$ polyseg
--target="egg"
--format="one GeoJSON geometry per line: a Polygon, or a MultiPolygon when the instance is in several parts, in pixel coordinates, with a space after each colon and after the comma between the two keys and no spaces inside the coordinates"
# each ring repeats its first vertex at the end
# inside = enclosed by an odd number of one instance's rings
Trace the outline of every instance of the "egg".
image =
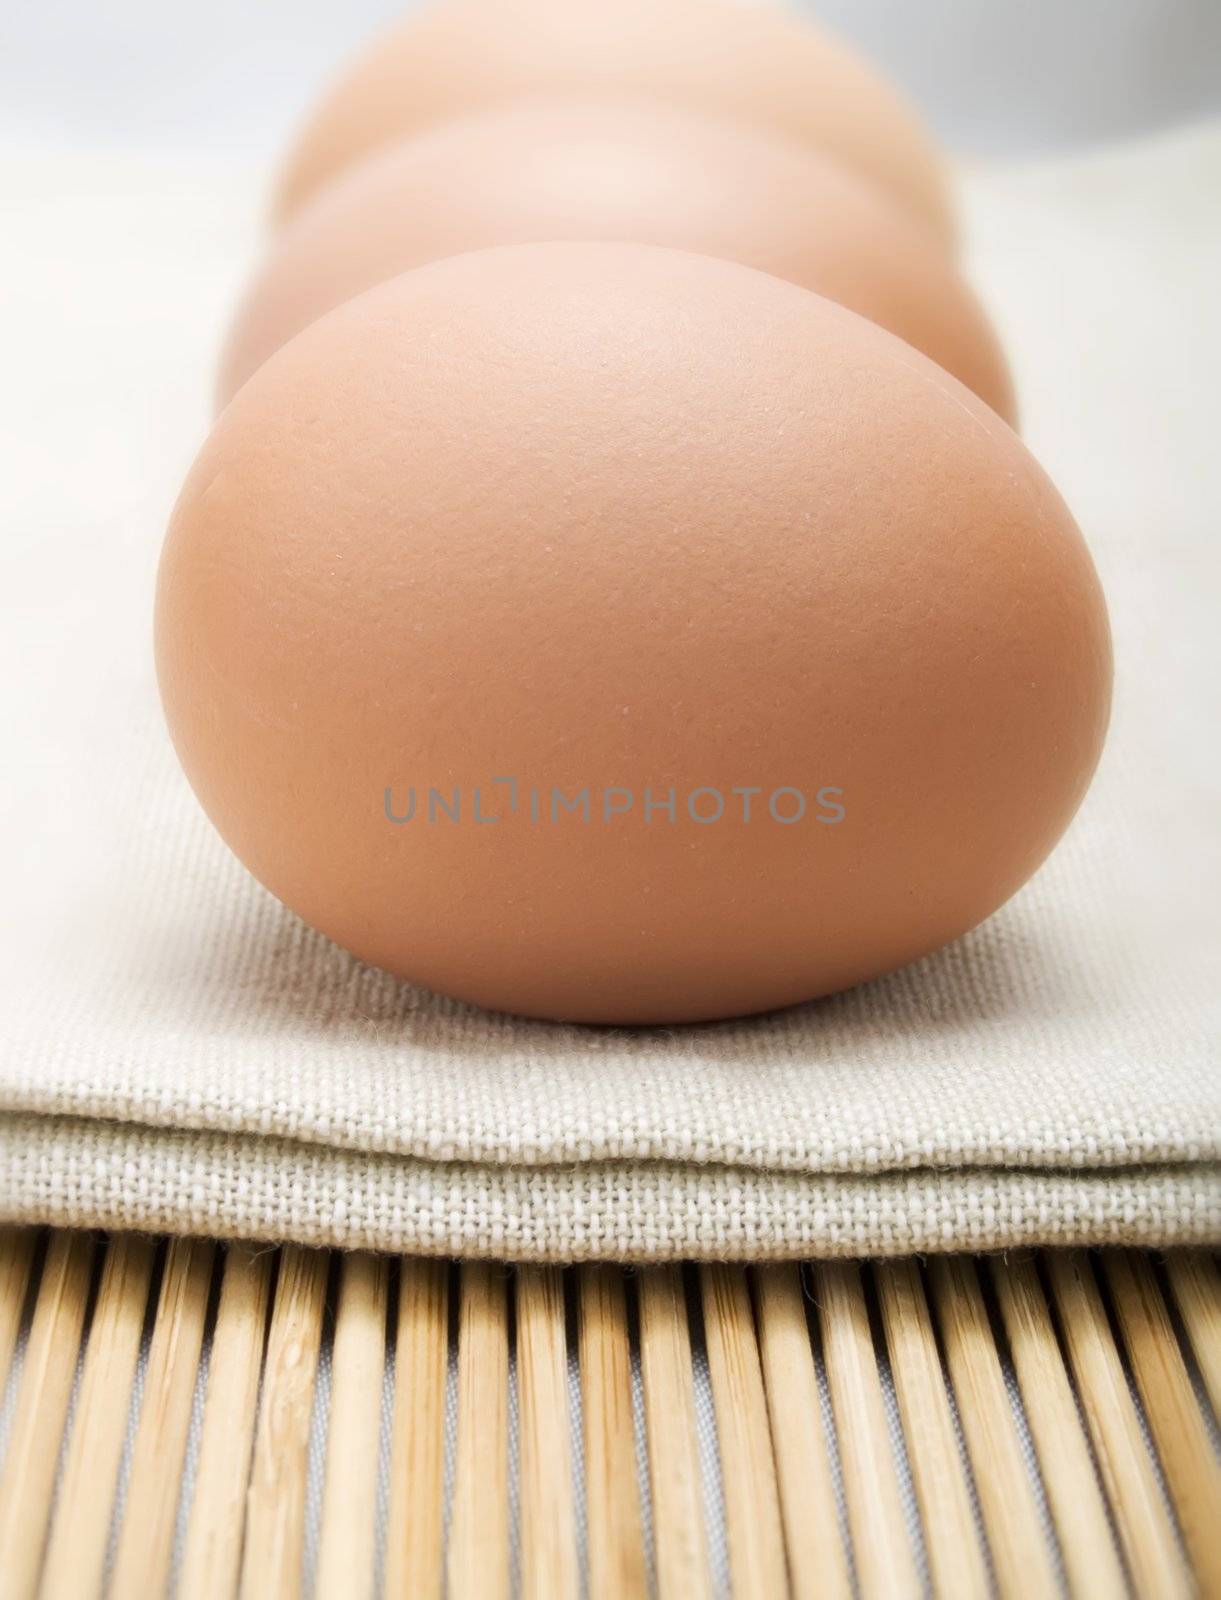
{"type": "Polygon", "coordinates": [[[1085,794],[1107,727],[1111,665],[1106,611],[1087,549],[1063,501],[1012,430],[960,383],[886,331],[806,290],[739,264],[650,245],[550,242],[452,256],[386,282],[327,314],[269,358],[222,414],[189,475],[169,527],[157,584],[156,647],[163,706],[185,771],[209,817],[252,873],[303,919],[364,960],[452,997],[511,1012],[600,1023],[668,1023],[754,1012],[812,999],[910,962],[971,929],[1017,890],[1050,851],[1085,794]]]}
{"type": "Polygon", "coordinates": [[[222,364],[219,397],[223,403],[273,350],[324,311],[388,277],[438,257],[496,244],[569,239],[618,240],[670,245],[734,259],[770,271],[829,296],[887,327],[943,365],[1012,422],[1015,402],[1003,354],[978,302],[928,229],[874,186],[856,178],[810,144],[694,111],[647,103],[528,103],[487,110],[385,148],[338,178],[296,217],[277,242],[239,313],[222,364]]]}
{"type": "Polygon", "coordinates": [[[731,0],[456,0],[443,0],[387,32],[341,77],[311,115],[290,157],[279,192],[278,212],[285,217],[319,186],[381,145],[451,117],[499,102],[537,96],[630,97],[696,108],[784,131],[823,149],[918,213],[947,241],[954,232],[945,168],[918,116],[894,87],[833,36],[782,10],[746,8],[731,0]]]}

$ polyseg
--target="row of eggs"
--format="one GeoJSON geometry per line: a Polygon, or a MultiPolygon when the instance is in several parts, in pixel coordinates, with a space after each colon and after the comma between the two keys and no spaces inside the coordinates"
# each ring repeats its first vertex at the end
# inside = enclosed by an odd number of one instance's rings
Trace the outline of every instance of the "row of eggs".
{"type": "Polygon", "coordinates": [[[158,588],[157,655],[163,699],[178,754],[206,812],[252,873],[310,923],[362,958],[458,999],[537,1016],[619,1024],[706,1020],[808,1001],[910,962],[976,926],[1022,885],[1058,840],[1088,786],[1106,731],[1112,666],[1105,608],[1088,552],[1063,502],[1013,431],[1014,394],[995,334],[955,264],[946,170],[903,98],[842,46],[783,11],[713,0],[445,0],[384,38],[319,106],[288,164],[274,243],[237,315],[222,357],[219,418],[185,485],[167,535],[158,588]],[[406,818],[394,795],[439,796],[406,818]]]}

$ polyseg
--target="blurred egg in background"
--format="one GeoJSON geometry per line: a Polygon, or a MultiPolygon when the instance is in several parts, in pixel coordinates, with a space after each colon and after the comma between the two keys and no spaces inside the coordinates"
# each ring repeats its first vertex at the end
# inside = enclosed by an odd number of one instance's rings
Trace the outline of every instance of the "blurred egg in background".
{"type": "Polygon", "coordinates": [[[742,262],[814,290],[882,325],[938,362],[1011,422],[1015,403],[1004,357],[982,308],[931,230],[905,207],[810,144],[776,131],[658,102],[525,101],[460,118],[374,152],[321,189],[277,237],[240,310],[223,356],[218,398],[222,404],[279,345],[331,307],[400,272],[446,255],[498,244],[561,240],[616,240],[667,245],[742,262]]]}
{"type": "Polygon", "coordinates": [[[832,35],[779,8],[747,8],[728,0],[495,0],[438,0],[373,41],[312,109],[287,163],[277,202],[281,215],[292,213],[311,192],[378,145],[464,111],[538,95],[599,96],[613,94],[716,112],[750,124],[782,129],[828,152],[905,204],[947,240],[954,235],[946,174],[917,111],[887,79],[832,35]]]}

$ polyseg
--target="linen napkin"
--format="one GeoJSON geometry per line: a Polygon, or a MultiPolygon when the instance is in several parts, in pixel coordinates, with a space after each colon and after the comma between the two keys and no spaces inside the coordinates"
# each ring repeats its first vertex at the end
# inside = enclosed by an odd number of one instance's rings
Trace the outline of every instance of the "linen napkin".
{"type": "Polygon", "coordinates": [[[1113,732],[1094,791],[1054,859],[1018,897],[973,935],[904,972],[821,1002],[750,1021],[668,1030],[596,1030],[525,1022],[444,1001],[361,965],[303,926],[248,877],[203,819],[178,769],[160,719],[151,664],[151,591],[158,546],[178,480],[206,425],[206,395],[222,318],[250,256],[259,178],[199,157],[8,149],[0,165],[17,210],[5,316],[4,434],[10,457],[0,480],[8,577],[0,677],[7,773],[0,850],[6,916],[0,956],[0,1218],[526,1259],[806,1256],[1113,1242],[1165,1245],[1220,1237],[1218,1021],[1221,779],[1217,581],[1221,567],[1221,318],[1221,124],[1082,159],[964,176],[972,268],[1013,355],[1028,441],[1061,486],[1090,539],[1113,613],[1118,677],[1113,732]]]}

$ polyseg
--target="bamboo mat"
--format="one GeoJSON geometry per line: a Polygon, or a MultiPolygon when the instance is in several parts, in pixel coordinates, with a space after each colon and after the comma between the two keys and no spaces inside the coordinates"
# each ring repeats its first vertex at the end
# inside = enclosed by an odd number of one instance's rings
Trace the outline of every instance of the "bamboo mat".
{"type": "Polygon", "coordinates": [[[518,1268],[123,1236],[0,1231],[0,1595],[65,1597],[371,1596],[538,1597],[872,1596],[1221,1595],[1221,1499],[1215,1411],[1221,1401],[1221,1296],[1215,1263],[1203,1254],[1051,1253],[864,1265],[518,1268]]]}

